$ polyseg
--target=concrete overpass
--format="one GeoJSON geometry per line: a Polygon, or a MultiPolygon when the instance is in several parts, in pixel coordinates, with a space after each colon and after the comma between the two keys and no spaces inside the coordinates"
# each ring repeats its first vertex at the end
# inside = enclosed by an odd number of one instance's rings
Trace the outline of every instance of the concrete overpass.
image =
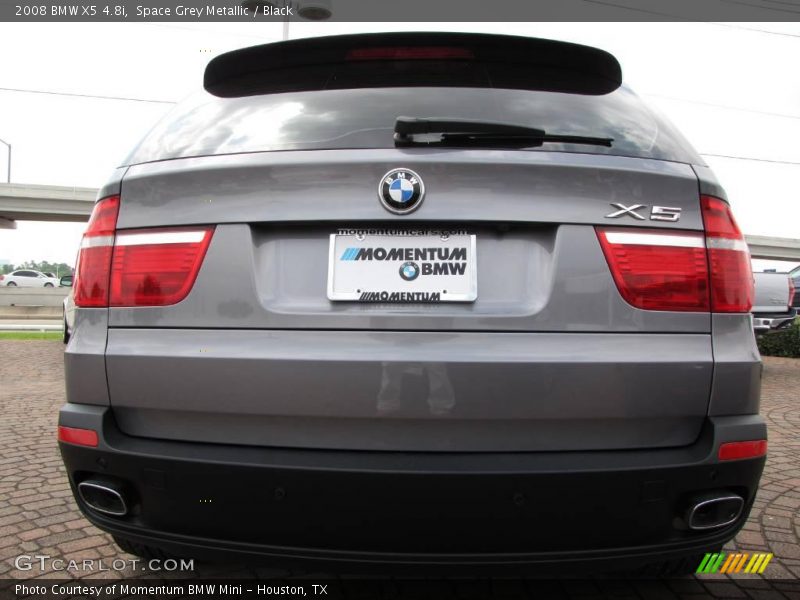
{"type": "MultiPolygon", "coordinates": [[[[62,187],[41,185],[0,183],[0,228],[15,228],[15,220],[54,221],[64,221],[83,222],[88,221],[98,190],[93,188],[62,187]]],[[[745,235],[753,258],[779,260],[800,261],[800,239],[784,238],[750,235],[745,235]]]]}
{"type": "Polygon", "coordinates": [[[42,185],[0,183],[0,228],[15,228],[15,220],[88,222],[98,189],[90,188],[66,187],[42,185]]]}
{"type": "Polygon", "coordinates": [[[750,250],[752,258],[779,260],[785,260],[800,261],[800,239],[767,237],[767,236],[746,235],[746,240],[750,250]]]}

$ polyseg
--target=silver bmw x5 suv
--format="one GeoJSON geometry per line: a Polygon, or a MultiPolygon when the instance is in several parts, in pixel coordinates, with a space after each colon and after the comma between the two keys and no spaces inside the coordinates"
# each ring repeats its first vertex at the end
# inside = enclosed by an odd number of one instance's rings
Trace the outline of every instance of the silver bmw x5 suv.
{"type": "Polygon", "coordinates": [[[318,563],[329,568],[363,564],[539,567],[610,568],[658,563],[660,569],[685,569],[696,554],[719,548],[738,532],[753,503],[766,455],[766,427],[758,413],[761,366],[749,315],[753,291],[748,251],[719,183],[685,139],[623,84],[619,62],[605,51],[557,41],[477,34],[389,33],[297,40],[238,50],[214,58],[207,67],[203,92],[178,106],[150,131],[103,187],[82,243],[75,287],[75,328],[66,351],[67,402],[60,411],[58,440],[79,508],[93,524],[113,534],[123,549],[145,556],[162,552],[200,557],[318,563]]]}

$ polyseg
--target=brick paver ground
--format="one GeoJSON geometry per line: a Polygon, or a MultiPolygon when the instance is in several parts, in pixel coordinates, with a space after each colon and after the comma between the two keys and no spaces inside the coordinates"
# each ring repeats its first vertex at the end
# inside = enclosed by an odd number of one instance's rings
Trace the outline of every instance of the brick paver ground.
{"type": "MultiPolygon", "coordinates": [[[[46,569],[21,570],[15,567],[15,558],[21,555],[43,555],[77,561],[104,559],[106,566],[116,559],[132,559],[117,549],[108,535],[88,523],[80,514],[73,500],[55,442],[55,424],[58,407],[64,402],[62,346],[59,342],[0,340],[0,541],[0,578],[107,578],[152,577],[157,574],[128,568],[118,571],[57,571],[46,569]]],[[[444,587],[431,598],[506,597],[665,598],[782,598],[800,600],[800,391],[800,360],[766,358],[761,408],[770,425],[769,456],[755,505],[747,524],[727,550],[774,552],[775,556],[763,577],[718,575],[669,581],[588,582],[561,582],[544,594],[518,582],[488,581],[469,583],[442,582],[444,587]]],[[[289,572],[233,565],[197,564],[191,577],[292,576],[289,572]]]]}

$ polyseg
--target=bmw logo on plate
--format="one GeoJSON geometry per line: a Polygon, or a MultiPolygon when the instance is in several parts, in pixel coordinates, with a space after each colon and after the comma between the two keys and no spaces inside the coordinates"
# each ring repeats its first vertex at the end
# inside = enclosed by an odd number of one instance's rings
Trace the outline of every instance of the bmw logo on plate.
{"type": "Polygon", "coordinates": [[[408,169],[399,168],[389,171],[381,180],[378,191],[379,199],[388,211],[398,214],[406,214],[412,212],[421,204],[425,192],[424,185],[419,175],[408,169]]]}
{"type": "Polygon", "coordinates": [[[418,264],[414,262],[406,262],[401,265],[399,271],[400,277],[406,281],[413,281],[418,277],[420,273],[420,269],[418,264]]]}

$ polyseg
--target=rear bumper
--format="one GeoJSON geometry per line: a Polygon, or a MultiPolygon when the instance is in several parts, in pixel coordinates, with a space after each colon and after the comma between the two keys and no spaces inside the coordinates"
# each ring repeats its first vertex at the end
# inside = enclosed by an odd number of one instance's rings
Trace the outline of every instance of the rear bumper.
{"type": "Polygon", "coordinates": [[[753,314],[753,320],[754,330],[757,332],[765,332],[773,330],[778,330],[789,327],[797,316],[797,310],[792,308],[789,312],[777,314],[753,314]]]}
{"type": "Polygon", "coordinates": [[[759,415],[709,418],[697,443],[680,449],[558,453],[396,453],[274,449],[150,440],[122,435],[108,408],[68,404],[61,409],[60,425],[97,430],[100,440],[97,449],[62,443],[61,452],[73,488],[90,477],[118,483],[125,489],[131,511],[124,517],[106,516],[89,508],[79,496],[75,499],[85,516],[101,529],[182,555],[228,561],[312,562],[326,568],[392,564],[392,568],[534,566],[581,568],[630,568],[642,563],[683,556],[721,546],[735,535],[750,511],[765,459],[716,462],[716,450],[721,442],[765,438],[767,429],[759,415]],[[693,497],[716,490],[738,493],[745,499],[745,511],[733,524],[710,532],[688,531],[681,518],[693,497]]]}

